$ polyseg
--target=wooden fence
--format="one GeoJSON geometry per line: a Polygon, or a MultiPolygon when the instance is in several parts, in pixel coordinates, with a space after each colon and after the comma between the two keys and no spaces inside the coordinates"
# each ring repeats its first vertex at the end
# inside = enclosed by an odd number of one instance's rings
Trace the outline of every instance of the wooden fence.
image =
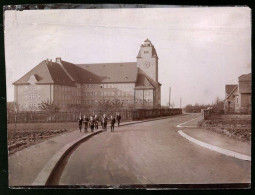
{"type": "Polygon", "coordinates": [[[146,109],[124,110],[109,111],[105,112],[101,111],[86,112],[86,111],[82,113],[78,112],[60,112],[53,114],[42,112],[29,112],[11,113],[7,114],[7,119],[8,123],[28,123],[49,122],[76,122],[78,119],[80,115],[85,115],[89,117],[90,116],[97,114],[99,117],[105,114],[109,117],[112,115],[112,116],[116,116],[116,113],[120,113],[121,117],[122,117],[122,121],[136,120],[140,120],[150,118],[162,117],[167,116],[182,114],[182,109],[168,109],[159,108],[155,109],[146,109]]]}

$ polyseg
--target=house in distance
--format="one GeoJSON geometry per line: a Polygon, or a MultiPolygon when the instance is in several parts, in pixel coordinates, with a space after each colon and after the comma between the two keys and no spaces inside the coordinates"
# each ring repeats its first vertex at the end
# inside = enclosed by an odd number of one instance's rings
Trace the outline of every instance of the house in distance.
{"type": "Polygon", "coordinates": [[[251,110],[251,73],[247,74],[244,74],[238,77],[238,84],[230,85],[226,85],[225,88],[225,95],[224,106],[224,110],[226,113],[237,112],[237,113],[244,112],[250,112],[251,110]]]}
{"type": "Polygon", "coordinates": [[[63,109],[70,105],[79,105],[92,106],[104,101],[118,99],[126,107],[133,105],[135,108],[158,107],[161,105],[161,85],[158,81],[158,58],[156,50],[150,40],[146,39],[140,48],[136,62],[105,63],[91,64],[75,64],[65,61],[58,57],[54,62],[51,60],[44,60],[18,80],[13,83],[14,87],[14,101],[19,104],[20,110],[27,111],[39,111],[38,105],[45,100],[53,101],[63,109]]]}

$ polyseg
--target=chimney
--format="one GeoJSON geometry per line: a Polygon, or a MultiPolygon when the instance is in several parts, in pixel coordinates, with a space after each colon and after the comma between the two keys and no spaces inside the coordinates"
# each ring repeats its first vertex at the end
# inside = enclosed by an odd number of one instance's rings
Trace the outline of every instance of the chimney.
{"type": "Polygon", "coordinates": [[[59,64],[61,64],[61,57],[57,57],[55,62],[59,64]]]}

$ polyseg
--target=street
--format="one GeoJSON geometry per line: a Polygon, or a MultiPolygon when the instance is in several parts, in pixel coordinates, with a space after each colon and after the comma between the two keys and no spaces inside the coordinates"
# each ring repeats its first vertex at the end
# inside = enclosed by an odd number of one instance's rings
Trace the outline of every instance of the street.
{"type": "MultiPolygon", "coordinates": [[[[190,142],[182,137],[176,132],[181,129],[175,126],[198,117],[198,114],[177,116],[169,118],[119,127],[115,127],[115,132],[111,133],[109,127],[107,132],[103,132],[83,143],[73,152],[64,169],[60,178],[59,185],[108,185],[131,184],[199,184],[222,183],[249,183],[251,174],[250,166],[251,162],[241,160],[212,151],[190,142]]],[[[194,120],[190,125],[194,125],[196,121],[194,120]]]]}

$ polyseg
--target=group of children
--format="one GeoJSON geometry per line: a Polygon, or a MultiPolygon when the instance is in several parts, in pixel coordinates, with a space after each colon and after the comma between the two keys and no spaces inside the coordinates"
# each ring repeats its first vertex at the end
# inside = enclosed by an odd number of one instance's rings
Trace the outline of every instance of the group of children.
{"type": "MultiPolygon", "coordinates": [[[[102,117],[97,117],[99,116],[95,115],[88,118],[85,114],[83,118],[82,118],[81,114],[78,120],[79,127],[80,131],[81,132],[83,124],[84,124],[84,131],[85,133],[88,132],[88,128],[90,128],[91,132],[94,132],[94,129],[98,130],[98,125],[100,122],[103,130],[103,131],[107,131],[107,125],[108,119],[104,113],[102,117]]],[[[117,119],[118,127],[120,124],[121,116],[118,112],[116,118],[111,115],[110,119],[111,129],[112,133],[114,130],[114,126],[117,119]]]]}

